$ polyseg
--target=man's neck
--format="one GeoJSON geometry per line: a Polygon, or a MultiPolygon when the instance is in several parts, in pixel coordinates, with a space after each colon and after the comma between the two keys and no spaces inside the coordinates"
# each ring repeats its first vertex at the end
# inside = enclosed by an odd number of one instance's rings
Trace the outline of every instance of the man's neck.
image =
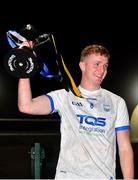
{"type": "Polygon", "coordinates": [[[85,83],[81,82],[80,85],[81,87],[89,91],[94,91],[100,89],[102,87],[98,86],[90,85],[90,84],[83,82],[85,83]]]}

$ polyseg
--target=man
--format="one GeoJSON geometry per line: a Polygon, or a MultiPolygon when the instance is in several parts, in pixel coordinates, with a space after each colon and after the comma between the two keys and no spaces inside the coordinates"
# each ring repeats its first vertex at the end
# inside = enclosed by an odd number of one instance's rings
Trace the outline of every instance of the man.
{"type": "Polygon", "coordinates": [[[61,117],[61,141],[59,159],[58,161],[55,179],[93,179],[91,180],[100,179],[115,179],[116,177],[115,173],[116,155],[116,141],[117,139],[121,167],[124,179],[134,179],[133,152],[129,135],[129,122],[128,113],[125,101],[119,96],[102,88],[101,89],[101,84],[107,73],[108,66],[110,55],[107,49],[100,45],[89,45],[82,50],[79,64],[82,74],[81,82],[78,88],[81,94],[81,97],[75,96],[71,90],[67,91],[63,89],[50,92],[48,94],[33,98],[32,97],[31,89],[29,79],[19,79],[18,100],[18,106],[20,111],[25,113],[37,115],[46,115],[51,113],[58,112],[61,117]]]}

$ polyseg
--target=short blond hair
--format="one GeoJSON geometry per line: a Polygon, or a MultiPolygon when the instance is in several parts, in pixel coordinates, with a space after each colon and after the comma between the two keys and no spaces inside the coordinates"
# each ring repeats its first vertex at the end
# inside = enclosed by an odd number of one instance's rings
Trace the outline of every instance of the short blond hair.
{"type": "Polygon", "coordinates": [[[92,54],[99,54],[108,58],[109,61],[110,57],[110,53],[109,52],[104,46],[95,44],[93,45],[89,45],[84,48],[81,52],[80,57],[80,61],[83,61],[85,57],[86,57],[92,54]]]}

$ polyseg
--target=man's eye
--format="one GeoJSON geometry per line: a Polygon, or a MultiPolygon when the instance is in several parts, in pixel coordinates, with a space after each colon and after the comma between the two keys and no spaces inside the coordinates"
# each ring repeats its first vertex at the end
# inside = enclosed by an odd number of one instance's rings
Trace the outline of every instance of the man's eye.
{"type": "Polygon", "coordinates": [[[105,66],[106,70],[108,68],[108,64],[106,64],[105,66]]]}

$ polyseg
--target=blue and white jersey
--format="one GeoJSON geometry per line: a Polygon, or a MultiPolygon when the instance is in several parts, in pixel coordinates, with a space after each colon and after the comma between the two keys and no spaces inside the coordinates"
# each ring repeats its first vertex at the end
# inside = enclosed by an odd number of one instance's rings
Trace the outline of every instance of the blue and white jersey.
{"type": "Polygon", "coordinates": [[[53,112],[58,112],[61,118],[61,146],[60,150],[59,157],[55,179],[89,179],[93,180],[100,179],[115,179],[116,150],[116,131],[125,130],[129,128],[129,120],[128,113],[125,101],[119,96],[109,91],[102,88],[98,90],[91,92],[86,90],[79,86],[79,90],[84,98],[76,97],[70,90],[69,92],[63,89],[55,91],[48,93],[48,94],[53,112]]]}

